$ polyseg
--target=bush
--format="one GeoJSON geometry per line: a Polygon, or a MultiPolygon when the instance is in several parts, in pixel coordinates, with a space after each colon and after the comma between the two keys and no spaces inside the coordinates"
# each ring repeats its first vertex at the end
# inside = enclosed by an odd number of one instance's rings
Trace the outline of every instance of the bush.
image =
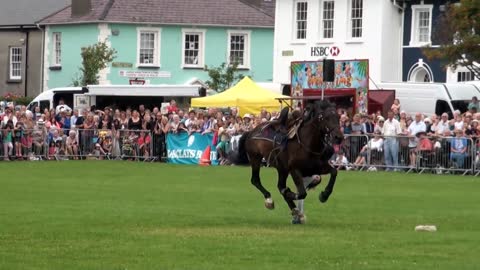
{"type": "Polygon", "coordinates": [[[14,93],[8,92],[1,96],[0,97],[0,101],[13,102],[14,102],[15,105],[27,105],[34,99],[31,97],[26,97],[19,95],[18,95],[14,93]]]}

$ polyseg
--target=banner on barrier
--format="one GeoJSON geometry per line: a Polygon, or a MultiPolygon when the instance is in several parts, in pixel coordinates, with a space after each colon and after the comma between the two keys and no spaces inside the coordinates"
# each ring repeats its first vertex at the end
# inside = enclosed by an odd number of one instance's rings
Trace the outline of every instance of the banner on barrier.
{"type": "Polygon", "coordinates": [[[167,146],[167,162],[177,164],[199,164],[199,162],[205,149],[209,146],[211,147],[210,157],[212,165],[217,165],[217,154],[215,148],[213,144],[213,134],[208,134],[202,135],[198,133],[194,133],[190,135],[187,133],[181,133],[177,134],[168,134],[166,142],[167,146]]]}

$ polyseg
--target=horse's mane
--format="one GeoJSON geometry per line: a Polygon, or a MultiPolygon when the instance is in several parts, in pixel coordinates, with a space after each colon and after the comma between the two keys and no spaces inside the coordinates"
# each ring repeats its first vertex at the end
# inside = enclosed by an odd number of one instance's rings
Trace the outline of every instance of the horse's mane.
{"type": "Polygon", "coordinates": [[[309,114],[305,115],[304,121],[307,122],[313,119],[319,115],[320,113],[325,111],[330,108],[335,108],[335,105],[327,100],[316,100],[308,102],[305,109],[306,109],[308,113],[309,114]]]}

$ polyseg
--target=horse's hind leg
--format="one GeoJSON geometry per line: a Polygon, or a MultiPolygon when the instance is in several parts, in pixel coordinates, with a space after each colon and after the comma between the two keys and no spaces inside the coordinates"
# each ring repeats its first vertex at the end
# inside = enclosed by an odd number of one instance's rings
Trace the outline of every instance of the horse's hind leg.
{"type": "Polygon", "coordinates": [[[329,169],[330,177],[329,181],[325,189],[325,190],[320,193],[319,198],[320,202],[324,203],[326,202],[333,191],[334,186],[336,181],[337,173],[337,169],[332,166],[331,165],[329,169]]]}
{"type": "Polygon", "coordinates": [[[250,162],[252,167],[252,171],[251,182],[264,196],[265,200],[265,207],[268,209],[274,209],[274,201],[272,200],[270,192],[262,185],[260,177],[260,172],[262,157],[261,159],[261,155],[260,158],[256,157],[254,158],[250,158],[250,162]]]}

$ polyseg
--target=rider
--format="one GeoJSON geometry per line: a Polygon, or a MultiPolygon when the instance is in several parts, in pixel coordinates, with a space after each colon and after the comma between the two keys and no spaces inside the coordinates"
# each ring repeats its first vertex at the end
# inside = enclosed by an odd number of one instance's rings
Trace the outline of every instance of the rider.
{"type": "Polygon", "coordinates": [[[288,135],[287,121],[288,119],[289,109],[290,108],[286,107],[282,109],[278,118],[271,120],[271,125],[278,125],[279,127],[277,130],[277,135],[280,139],[278,140],[283,147],[285,148],[287,143],[288,135]]]}

